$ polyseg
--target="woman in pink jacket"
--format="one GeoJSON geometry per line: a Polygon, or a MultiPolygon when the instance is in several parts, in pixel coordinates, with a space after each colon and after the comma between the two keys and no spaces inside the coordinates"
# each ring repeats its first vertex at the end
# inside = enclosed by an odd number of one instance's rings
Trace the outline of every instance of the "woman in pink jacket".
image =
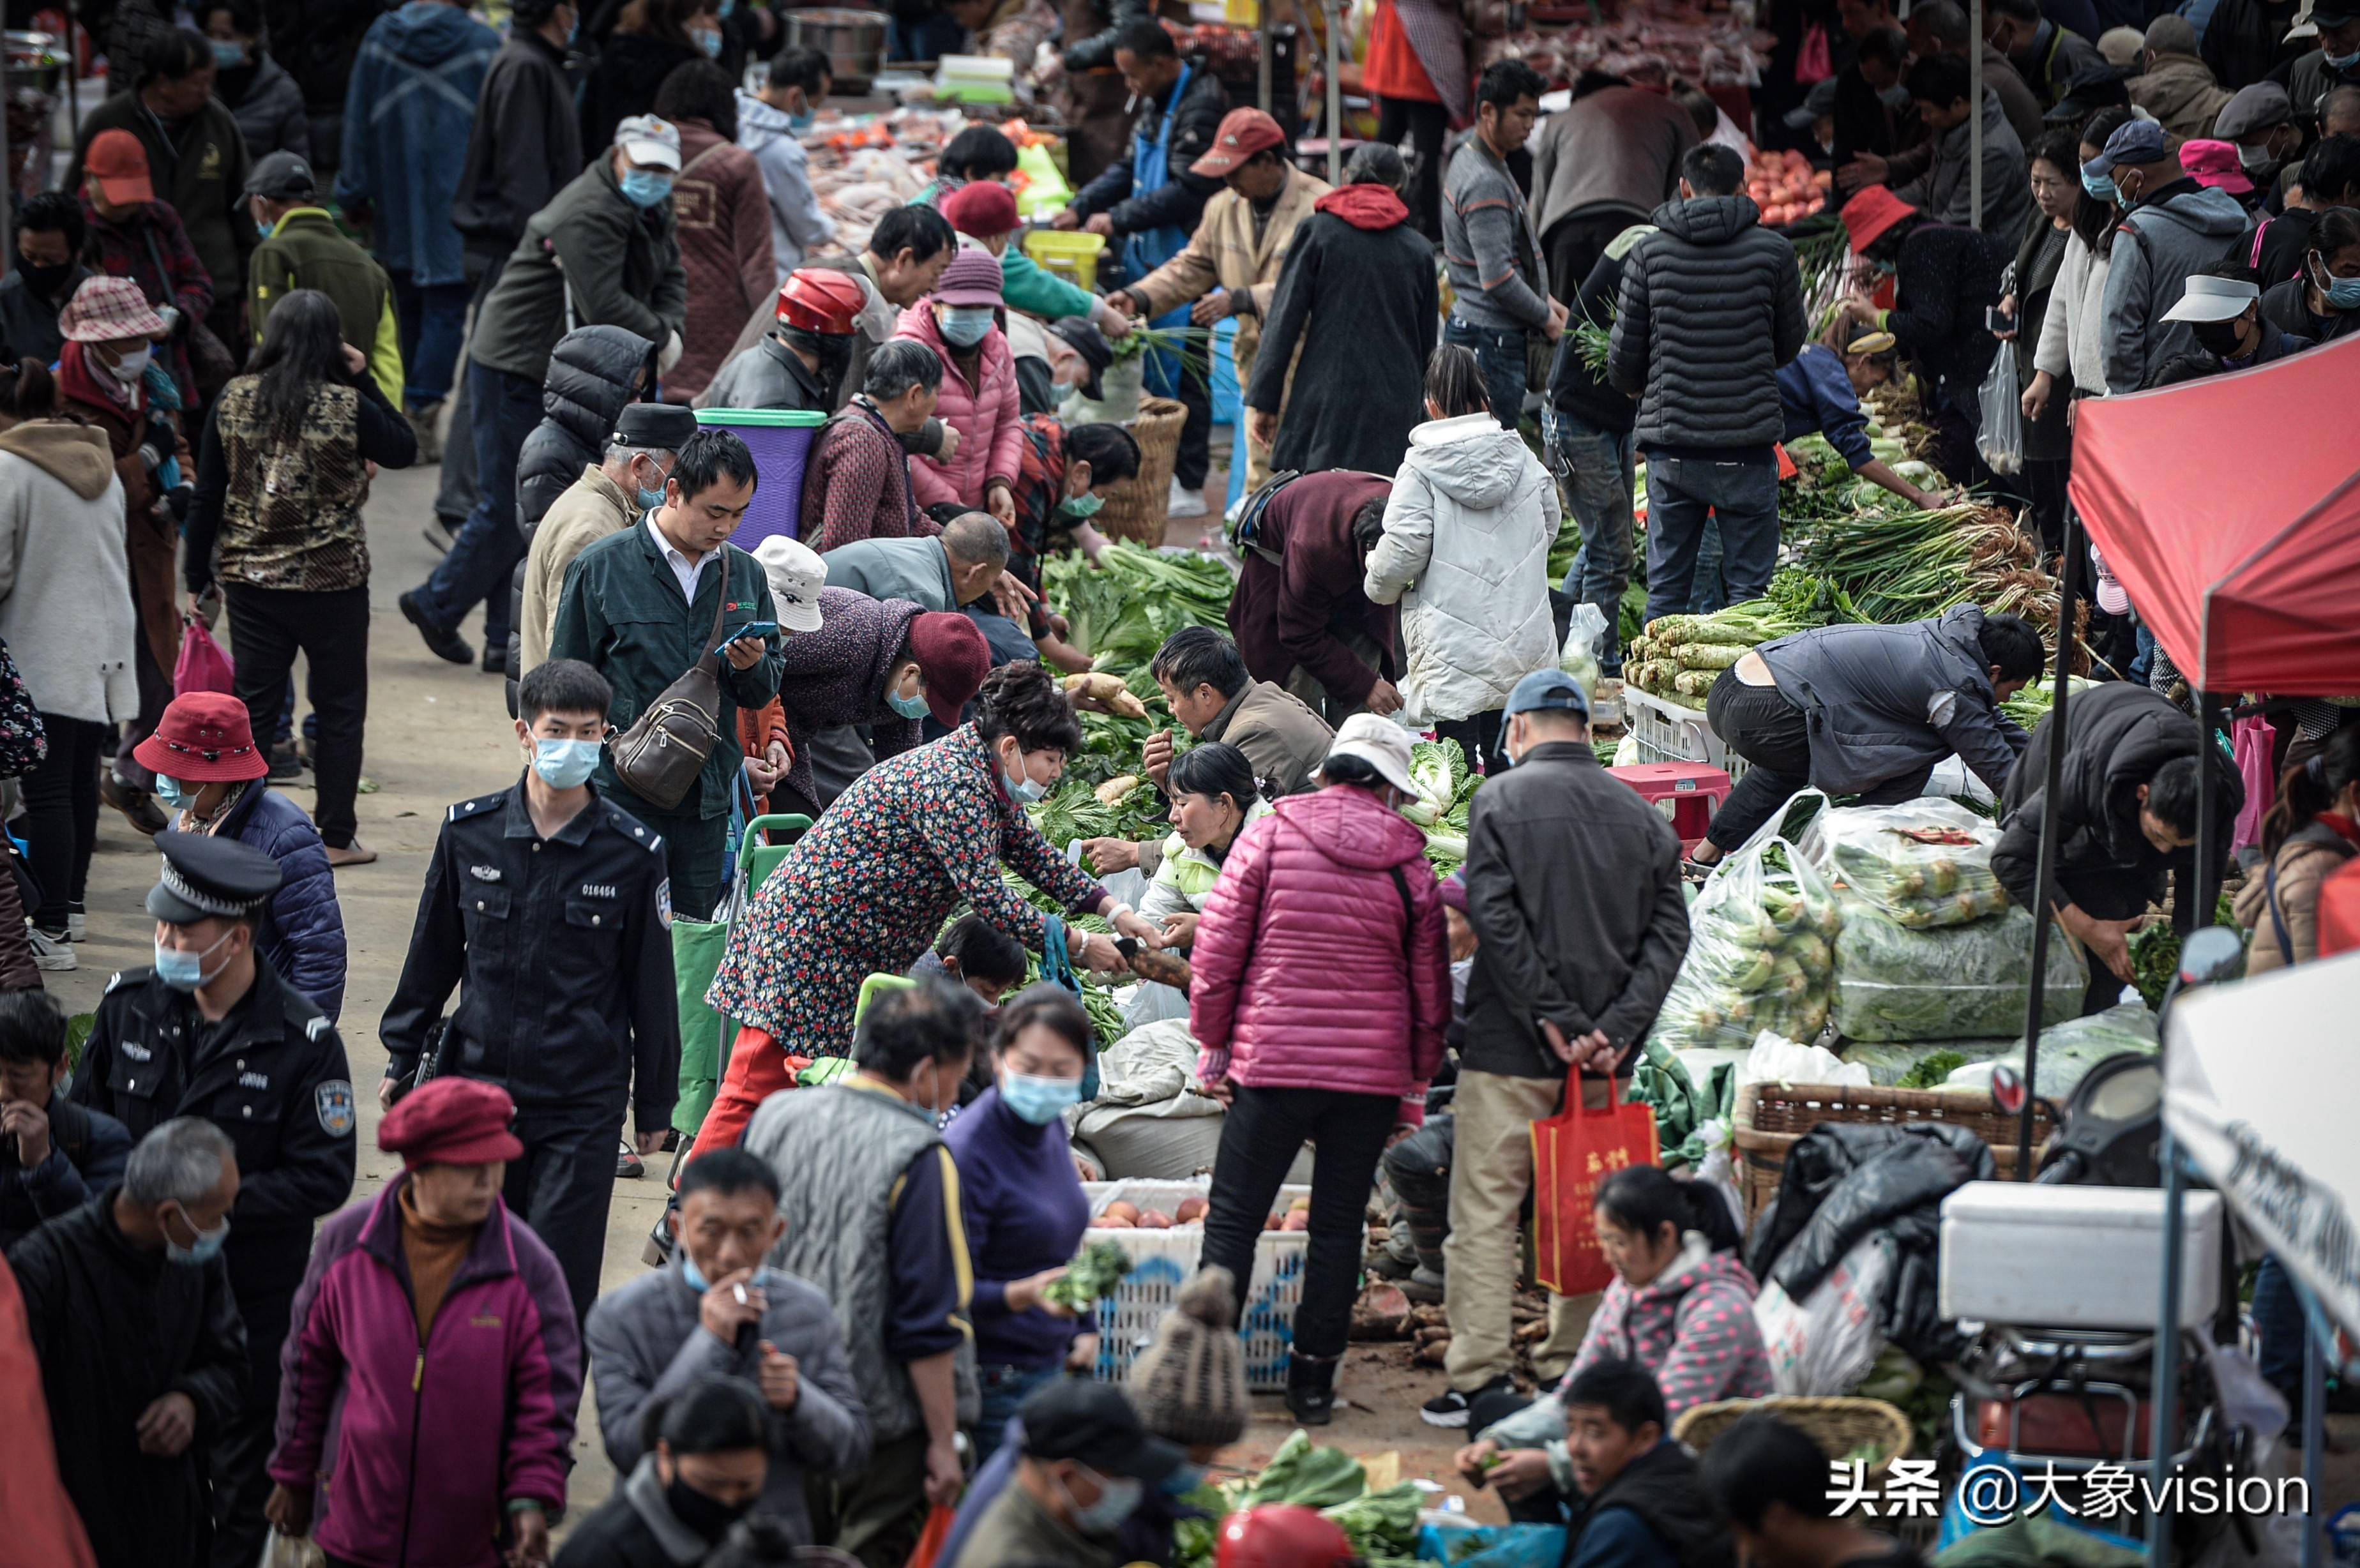
{"type": "Polygon", "coordinates": [[[286,1535],[312,1536],[331,1564],[371,1568],[519,1568],[549,1561],[550,1524],[563,1508],[581,1377],[580,1341],[563,1277],[550,1251],[499,1198],[506,1162],[524,1151],[508,1127],[515,1107],[506,1090],[480,1081],[449,1077],[432,1080],[398,1103],[380,1124],[379,1146],[404,1158],[405,1174],[372,1203],[345,1209],[323,1224],[291,1312],[292,1327],[281,1352],[282,1377],[268,1517],[286,1535]],[[333,1470],[320,1468],[333,1445],[333,1470]]]}
{"type": "Polygon", "coordinates": [[[1227,1107],[1206,1220],[1202,1262],[1231,1270],[1243,1322],[1257,1240],[1291,1164],[1306,1140],[1317,1145],[1302,1301],[1294,1317],[1287,1403],[1299,1422],[1326,1425],[1332,1412],[1337,1359],[1344,1350],[1360,1265],[1363,1209],[1383,1149],[1423,1121],[1425,1093],[1442,1059],[1451,1001],[1443,906],[1420,833],[1396,809],[1415,795],[1408,735],[1389,720],[1360,713],[1346,721],[1321,769],[1322,789],[1284,800],[1236,840],[1204,908],[1191,955],[1190,1024],[1202,1050],[1197,1073],[1206,1091],[1227,1107]]]}
{"type": "Polygon", "coordinates": [[[988,511],[1012,530],[1016,525],[1013,497],[1023,448],[1019,389],[1009,343],[995,317],[1001,305],[1002,273],[999,261],[988,252],[962,248],[943,272],[932,294],[901,314],[895,335],[924,343],[939,355],[945,366],[936,413],[959,433],[956,453],[946,462],[918,455],[909,462],[912,486],[920,507],[947,503],[988,511]]]}

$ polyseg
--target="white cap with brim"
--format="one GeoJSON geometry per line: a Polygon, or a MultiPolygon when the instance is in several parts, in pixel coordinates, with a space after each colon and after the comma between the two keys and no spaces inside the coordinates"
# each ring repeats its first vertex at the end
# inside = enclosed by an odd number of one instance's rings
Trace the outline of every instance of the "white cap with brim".
{"type": "Polygon", "coordinates": [[[1411,771],[1411,741],[1407,732],[1389,719],[1363,712],[1346,719],[1328,754],[1329,760],[1338,757],[1354,757],[1369,764],[1385,781],[1410,794],[1417,793],[1411,771]]]}
{"type": "Polygon", "coordinates": [[[2189,277],[2182,298],[2163,314],[2166,321],[2194,322],[2215,322],[2234,320],[2262,297],[2258,285],[2249,281],[2202,275],[2189,277]]]}
{"type": "Polygon", "coordinates": [[[634,165],[657,166],[676,171],[682,168],[681,142],[678,129],[666,121],[652,115],[640,115],[625,118],[617,126],[615,142],[634,165]]]}
{"type": "Polygon", "coordinates": [[[761,541],[753,552],[759,564],[763,566],[780,626],[790,632],[810,632],[821,629],[820,591],[825,585],[826,569],[822,557],[808,546],[782,536],[773,536],[761,541]]]}

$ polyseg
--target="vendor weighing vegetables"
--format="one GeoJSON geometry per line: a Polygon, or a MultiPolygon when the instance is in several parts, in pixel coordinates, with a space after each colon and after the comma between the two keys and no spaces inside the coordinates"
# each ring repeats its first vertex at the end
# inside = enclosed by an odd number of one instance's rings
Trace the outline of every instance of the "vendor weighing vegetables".
{"type": "Polygon", "coordinates": [[[1840,351],[1820,343],[1808,343],[1775,375],[1785,424],[1783,441],[1791,442],[1811,433],[1821,434],[1857,474],[1916,506],[1929,509],[1941,505],[1941,497],[1902,478],[1875,452],[1867,431],[1868,419],[1858,401],[1863,395],[1893,380],[1897,372],[1896,339],[1885,331],[1867,331],[1851,338],[1840,351]]]}
{"type": "MultiPolygon", "coordinates": [[[[1888,804],[1922,795],[1933,767],[1954,752],[1996,794],[2005,788],[2027,741],[2024,730],[1998,710],[2001,702],[2039,674],[2044,654],[2038,635],[2023,619],[1961,605],[1936,618],[1901,626],[1837,625],[1781,637],[1743,655],[1713,682],[1707,698],[1707,716],[1715,734],[1749,764],[1692,855],[1696,865],[1710,866],[1746,840],[1807,783],[1832,796],[1857,795],[1866,804],[1888,804]]],[[[1677,640],[1679,617],[1661,617],[1649,626],[1650,640],[1677,640]]]]}

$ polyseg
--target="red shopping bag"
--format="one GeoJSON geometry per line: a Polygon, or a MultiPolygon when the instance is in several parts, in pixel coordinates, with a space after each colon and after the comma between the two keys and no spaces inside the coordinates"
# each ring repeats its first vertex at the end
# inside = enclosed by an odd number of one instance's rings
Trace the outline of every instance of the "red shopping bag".
{"type": "Polygon", "coordinates": [[[934,1568],[944,1546],[948,1541],[956,1518],[955,1509],[939,1505],[933,1505],[920,1538],[906,1563],[905,1568],[934,1568]]]}
{"type": "Polygon", "coordinates": [[[235,694],[234,664],[199,618],[184,615],[182,640],[174,672],[174,690],[177,696],[201,691],[235,694]]]}
{"type": "Polygon", "coordinates": [[[1531,1126],[1534,1165],[1535,1283],[1558,1295],[1577,1295],[1602,1290],[1613,1276],[1594,1236],[1594,1203],[1597,1185],[1613,1171],[1632,1166],[1658,1164],[1658,1144],[1653,1110],[1644,1104],[1622,1105],[1610,1076],[1606,1108],[1585,1111],[1579,1067],[1568,1074],[1565,1109],[1531,1126]]]}

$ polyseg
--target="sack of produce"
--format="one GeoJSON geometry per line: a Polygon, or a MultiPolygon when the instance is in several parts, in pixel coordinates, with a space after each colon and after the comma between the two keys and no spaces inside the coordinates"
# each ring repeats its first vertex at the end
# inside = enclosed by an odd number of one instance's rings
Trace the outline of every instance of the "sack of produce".
{"type": "Polygon", "coordinates": [[[1979,920],[2007,908],[2007,900],[1991,868],[1991,855],[2001,835],[1996,825],[1951,800],[1928,798],[1891,806],[1841,808],[1822,812],[1803,837],[1804,849],[1822,869],[1905,928],[1918,931],[1979,920]]]}
{"type": "MultiPolygon", "coordinates": [[[[2041,1032],[2034,1093],[2062,1105],[2092,1067],[2110,1057],[2130,1051],[2153,1055],[2160,1050],[2156,1017],[2140,1003],[2124,1003],[2096,1014],[2045,1028],[2041,1032]]],[[[2003,1062],[2021,1074],[2024,1056],[2020,1046],[2008,1055],[1985,1062],[1970,1062],[1954,1071],[1946,1085],[1988,1092],[1994,1068],[2003,1062]]]]}
{"type": "Polygon", "coordinates": [[[1601,671],[1598,650],[1608,632],[1605,617],[1595,604],[1585,602],[1573,606],[1561,649],[1559,669],[1577,681],[1586,696],[1595,692],[1601,671]]]}
{"type": "MultiPolygon", "coordinates": [[[[1830,1016],[1834,945],[1842,920],[1836,896],[1820,873],[1779,834],[1786,814],[1776,813],[1716,868],[1690,908],[1691,936],[1688,953],[1649,1038],[1675,1051],[1704,1047],[1747,1050],[1764,1029],[1803,1042],[1816,1038],[1830,1016]]],[[[1826,797],[1806,790],[1797,800],[1826,797]]]]}
{"type": "Polygon", "coordinates": [[[1960,1040],[1926,1043],[1878,1043],[1846,1041],[1841,1055],[1843,1062],[1865,1068],[1874,1086],[1924,1090],[1945,1089],[1950,1073],[1965,1064],[2000,1055],[2009,1049],[2008,1040],[1960,1040]]]}
{"type": "MultiPolygon", "coordinates": [[[[1912,931],[1848,887],[1841,891],[1842,929],[1836,943],[1835,1027],[1849,1040],[1872,1042],[1942,1040],[2003,1037],[2022,1028],[2026,1018],[2034,921],[2020,907],[1966,924],[1912,931]]],[[[2077,1014],[2087,983],[2087,970],[2075,943],[2061,931],[2052,931],[2047,953],[2043,1025],[2062,1022],[2077,1014]]]]}

